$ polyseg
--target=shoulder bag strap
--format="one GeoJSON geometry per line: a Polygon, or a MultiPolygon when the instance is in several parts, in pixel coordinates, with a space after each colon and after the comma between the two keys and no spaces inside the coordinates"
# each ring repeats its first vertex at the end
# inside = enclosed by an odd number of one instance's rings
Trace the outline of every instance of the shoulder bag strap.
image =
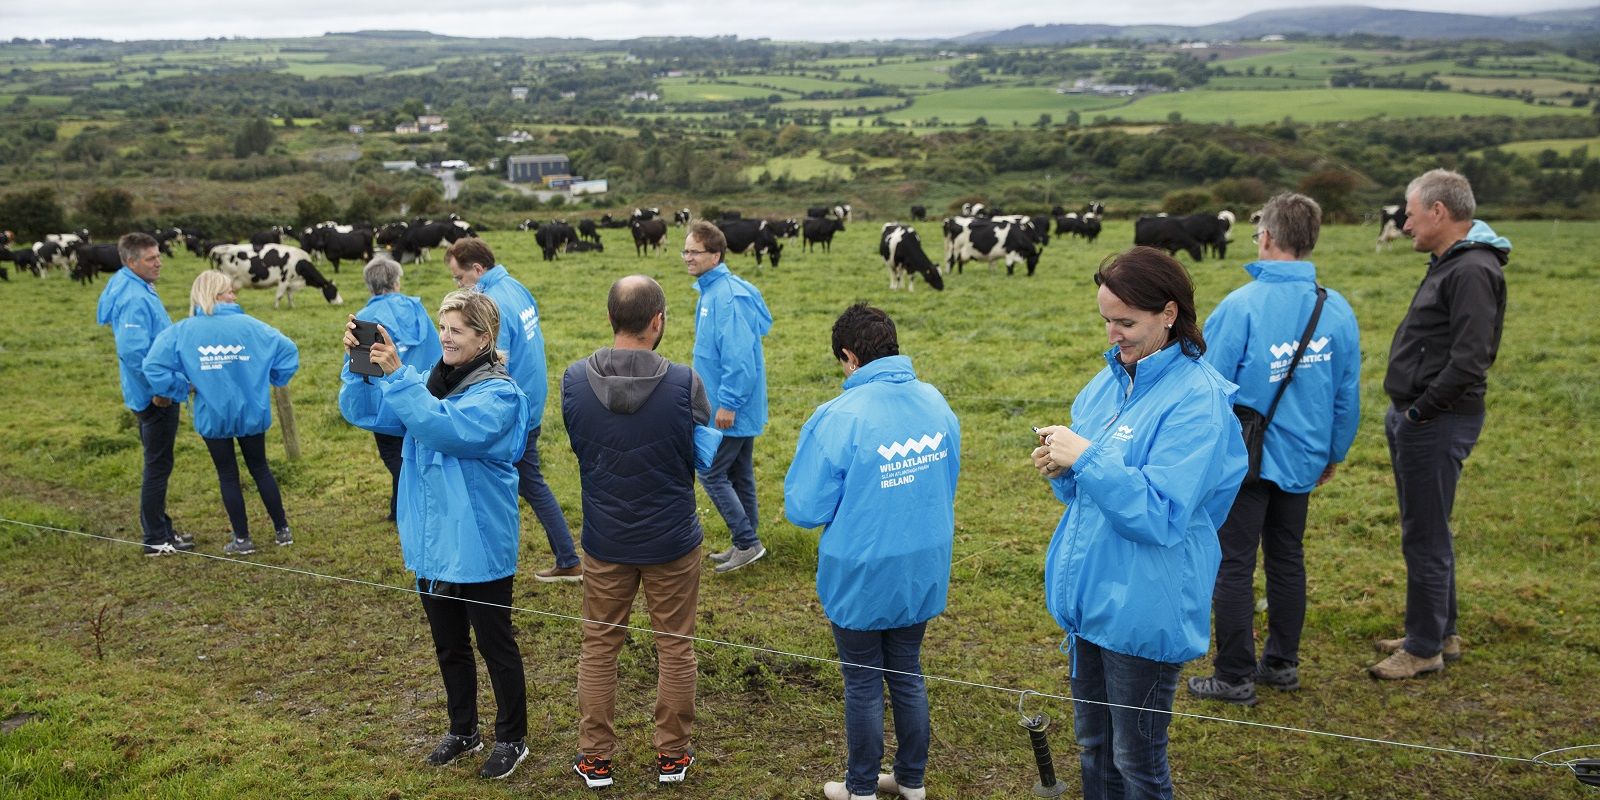
{"type": "Polygon", "coordinates": [[[1299,340],[1297,348],[1293,358],[1264,419],[1263,430],[1269,427],[1278,405],[1288,385],[1294,376],[1297,367],[1314,332],[1328,293],[1324,287],[1316,286],[1317,299],[1306,327],[1299,340]]]}

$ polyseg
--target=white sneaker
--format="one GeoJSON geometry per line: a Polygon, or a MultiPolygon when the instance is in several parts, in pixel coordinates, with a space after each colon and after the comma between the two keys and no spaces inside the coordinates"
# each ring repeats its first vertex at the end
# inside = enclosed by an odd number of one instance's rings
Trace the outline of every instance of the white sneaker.
{"type": "Polygon", "coordinates": [[[887,773],[880,773],[878,777],[878,791],[900,795],[905,800],[926,800],[926,787],[910,788],[900,788],[893,774],[887,773]]]}
{"type": "Polygon", "coordinates": [[[824,784],[823,793],[826,800],[876,800],[876,794],[856,795],[850,794],[843,782],[831,781],[824,784]]]}

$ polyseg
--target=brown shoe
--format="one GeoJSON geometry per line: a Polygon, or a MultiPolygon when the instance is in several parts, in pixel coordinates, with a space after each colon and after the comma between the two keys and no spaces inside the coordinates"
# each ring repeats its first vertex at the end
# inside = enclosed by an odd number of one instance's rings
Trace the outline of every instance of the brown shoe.
{"type": "Polygon", "coordinates": [[[582,580],[583,572],[581,564],[565,568],[553,567],[535,572],[534,576],[537,581],[546,583],[563,582],[577,582],[582,580]]]}
{"type": "MultiPolygon", "coordinates": [[[[1453,662],[1459,660],[1462,655],[1462,638],[1458,635],[1448,635],[1443,644],[1442,655],[1444,662],[1453,662]]],[[[1375,640],[1374,644],[1376,651],[1381,654],[1391,654],[1400,650],[1405,642],[1405,636],[1400,638],[1375,640]]]]}
{"type": "Polygon", "coordinates": [[[1445,665],[1440,654],[1428,659],[1415,656],[1403,649],[1399,649],[1379,663],[1369,668],[1369,673],[1375,678],[1385,680],[1396,680],[1416,677],[1425,673],[1441,671],[1445,665]]]}

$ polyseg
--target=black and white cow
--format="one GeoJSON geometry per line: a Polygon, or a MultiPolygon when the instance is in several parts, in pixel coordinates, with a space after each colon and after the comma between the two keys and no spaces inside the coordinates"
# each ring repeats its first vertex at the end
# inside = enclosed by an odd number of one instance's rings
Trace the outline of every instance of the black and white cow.
{"type": "Polygon", "coordinates": [[[674,226],[681,226],[687,225],[690,221],[692,216],[690,209],[686,208],[682,208],[674,212],[674,226]]]}
{"type": "Polygon", "coordinates": [[[255,247],[259,247],[269,244],[281,244],[283,234],[292,234],[293,230],[290,226],[274,226],[267,230],[254,233],[249,237],[250,244],[255,247]]]}
{"type": "Polygon", "coordinates": [[[148,234],[157,240],[159,252],[167,257],[173,255],[172,242],[183,238],[183,232],[177,227],[155,229],[148,234]]]}
{"type": "Polygon", "coordinates": [[[933,289],[942,291],[944,287],[942,276],[939,270],[927,256],[914,227],[891,222],[884,224],[880,241],[879,254],[884,260],[889,273],[891,291],[903,285],[909,293],[914,287],[913,273],[920,274],[933,289]]]}
{"type": "Polygon", "coordinates": [[[598,245],[601,241],[595,222],[589,219],[582,219],[577,225],[577,229],[578,237],[583,240],[598,245]]]}
{"type": "Polygon", "coordinates": [[[993,222],[1004,222],[1019,226],[1026,233],[1033,238],[1037,247],[1041,248],[1049,244],[1049,218],[1044,216],[1031,217],[1026,215],[1007,215],[1003,216],[990,217],[993,222]]]}
{"type": "Polygon", "coordinates": [[[630,221],[645,221],[655,219],[660,216],[660,210],[657,206],[647,208],[635,208],[632,213],[630,221]]]}
{"type": "Polygon", "coordinates": [[[558,219],[546,223],[540,226],[536,233],[535,238],[541,250],[543,260],[548,261],[556,260],[558,254],[570,244],[580,241],[574,228],[564,220],[558,219]]]}
{"type": "Polygon", "coordinates": [[[564,249],[565,253],[600,252],[604,252],[604,247],[602,243],[597,241],[592,242],[579,240],[567,242],[564,249]]]}
{"type": "Polygon", "coordinates": [[[1200,214],[1177,217],[1185,229],[1206,251],[1214,254],[1219,258],[1225,258],[1227,246],[1231,239],[1231,229],[1236,217],[1230,210],[1223,210],[1214,216],[1206,214],[1200,214]]]}
{"type": "MultiPolygon", "coordinates": [[[[598,224],[600,228],[624,228],[629,226],[629,221],[614,218],[610,213],[604,213],[600,218],[598,224]]],[[[536,223],[533,227],[537,227],[536,223]]]]}
{"type": "Polygon", "coordinates": [[[795,238],[800,235],[801,226],[800,222],[790,217],[789,219],[779,220],[772,219],[766,220],[768,227],[776,238],[795,238]]]}
{"type": "Polygon", "coordinates": [[[396,260],[403,264],[413,261],[426,263],[429,252],[445,242],[453,242],[467,235],[463,229],[448,221],[437,222],[421,221],[391,223],[378,230],[375,239],[377,245],[387,247],[396,260]]]}
{"type": "Polygon", "coordinates": [[[97,277],[98,273],[114,273],[120,270],[123,265],[117,246],[113,244],[86,244],[77,248],[75,255],[76,262],[72,270],[72,278],[82,284],[92,283],[97,277]]]}
{"type": "MultiPolygon", "coordinates": [[[[534,219],[530,218],[526,218],[516,226],[518,231],[537,231],[541,223],[534,219]]],[[[601,227],[614,227],[605,224],[610,215],[606,215],[602,218],[601,227]]]]}
{"type": "Polygon", "coordinates": [[[914,221],[925,221],[927,217],[926,214],[926,207],[922,205],[914,205],[910,207],[910,218],[914,221]]]}
{"type": "Polygon", "coordinates": [[[1180,250],[1186,251],[1195,262],[1203,261],[1203,246],[1185,227],[1180,217],[1142,216],[1135,221],[1134,245],[1145,246],[1164,250],[1173,256],[1180,250]]]}
{"type": "Polygon", "coordinates": [[[1004,260],[1008,275],[1014,274],[1015,265],[1020,262],[1027,265],[1027,275],[1033,276],[1039,260],[1039,251],[1033,237],[1017,224],[970,217],[955,217],[944,220],[946,248],[946,272],[952,270],[962,273],[965,261],[976,260],[987,262],[993,272],[995,260],[1004,260]]]}
{"type": "Polygon", "coordinates": [[[32,247],[37,263],[41,269],[57,268],[69,275],[76,263],[76,250],[87,243],[72,234],[61,235],[53,234],[46,237],[46,241],[33,243],[32,247]],[[59,239],[51,241],[51,237],[62,237],[66,240],[59,239]]]}
{"type": "Polygon", "coordinates": [[[19,276],[23,270],[29,271],[37,278],[42,276],[42,270],[35,250],[31,247],[20,247],[10,253],[11,262],[16,266],[19,276]]]}
{"type": "Polygon", "coordinates": [[[1401,237],[1404,233],[1407,217],[1404,205],[1387,205],[1382,207],[1382,213],[1375,251],[1387,250],[1394,239],[1401,237]]]}
{"type": "Polygon", "coordinates": [[[631,225],[632,233],[636,249],[636,255],[644,255],[646,249],[652,249],[659,253],[663,243],[667,229],[666,222],[653,216],[648,218],[634,220],[631,225]]]}
{"type": "Polygon", "coordinates": [[[831,241],[835,233],[844,231],[844,220],[834,218],[818,218],[812,217],[805,220],[803,224],[803,249],[809,252],[813,245],[818,243],[822,245],[824,252],[831,252],[831,241]]]}
{"type": "Polygon", "coordinates": [[[836,205],[832,208],[833,216],[842,222],[849,222],[853,214],[851,205],[847,203],[836,205]]]}
{"type": "Polygon", "coordinates": [[[318,248],[338,273],[340,260],[358,260],[364,263],[371,260],[374,255],[374,233],[370,227],[337,226],[318,228],[312,237],[318,248]]]}
{"type": "Polygon", "coordinates": [[[335,284],[324,277],[315,267],[308,253],[299,248],[280,244],[268,244],[258,248],[247,245],[230,245],[216,248],[208,254],[214,266],[232,279],[235,288],[276,289],[275,309],[286,297],[293,308],[293,293],[308,285],[320,289],[328,303],[341,306],[343,301],[335,284]]]}
{"type": "Polygon", "coordinates": [[[721,219],[715,223],[723,233],[727,243],[728,252],[738,254],[753,253],[758,267],[762,265],[763,256],[769,256],[773,267],[778,266],[782,250],[782,246],[765,220],[721,219]]]}

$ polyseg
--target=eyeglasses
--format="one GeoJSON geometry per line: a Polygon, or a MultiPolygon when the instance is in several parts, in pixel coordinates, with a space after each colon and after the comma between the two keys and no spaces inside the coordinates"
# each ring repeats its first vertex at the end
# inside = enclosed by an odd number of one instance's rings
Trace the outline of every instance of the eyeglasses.
{"type": "Polygon", "coordinates": [[[1261,236],[1267,232],[1263,229],[1257,229],[1252,233],[1251,238],[1252,242],[1259,243],[1261,236]]]}
{"type": "Polygon", "coordinates": [[[707,254],[710,251],[685,249],[679,252],[682,258],[692,258],[707,254]]]}

